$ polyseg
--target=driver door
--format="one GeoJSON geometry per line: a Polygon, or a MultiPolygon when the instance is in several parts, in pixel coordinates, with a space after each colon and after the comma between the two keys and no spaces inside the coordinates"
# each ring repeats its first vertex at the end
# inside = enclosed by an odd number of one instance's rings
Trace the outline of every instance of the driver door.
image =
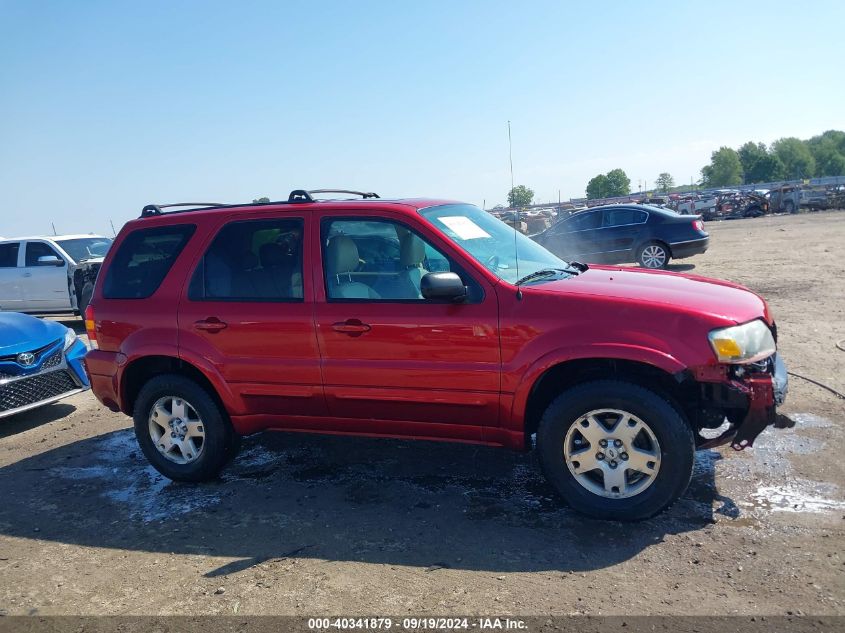
{"type": "Polygon", "coordinates": [[[552,227],[544,244],[551,252],[566,260],[578,260],[586,262],[594,261],[589,257],[598,251],[600,247],[596,246],[597,230],[601,227],[602,215],[601,210],[580,212],[560,222],[552,227]]]}
{"type": "Polygon", "coordinates": [[[338,419],[338,430],[483,441],[482,427],[497,424],[500,386],[500,355],[496,293],[485,279],[468,274],[420,228],[375,212],[364,217],[324,211],[320,218],[320,268],[315,270],[317,336],[322,356],[323,377],[328,411],[338,419]],[[419,290],[420,279],[428,270],[446,268],[460,275],[470,293],[464,303],[446,303],[422,299],[419,290]]]}
{"type": "Polygon", "coordinates": [[[23,293],[24,309],[30,311],[48,311],[71,310],[68,271],[68,262],[49,244],[42,241],[26,241],[25,246],[23,277],[23,293]],[[41,258],[55,258],[59,263],[48,263],[41,261],[41,258]]]}

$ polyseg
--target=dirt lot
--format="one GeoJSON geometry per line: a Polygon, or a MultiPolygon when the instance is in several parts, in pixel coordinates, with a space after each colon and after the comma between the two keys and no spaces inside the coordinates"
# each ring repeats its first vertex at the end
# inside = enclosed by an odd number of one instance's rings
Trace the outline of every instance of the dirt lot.
{"type": "MultiPolygon", "coordinates": [[[[247,439],[242,454],[217,484],[198,486],[170,484],[147,467],[134,442],[127,418],[105,411],[89,393],[0,423],[0,614],[182,614],[231,613],[411,615],[432,614],[845,614],[845,402],[814,385],[792,377],[785,412],[799,422],[793,430],[768,430],[751,452],[707,451],[699,454],[695,477],[683,500],[657,519],[632,526],[581,519],[561,504],[541,478],[533,456],[467,446],[274,434],[247,439]]],[[[767,218],[711,224],[711,251],[675,266],[676,270],[736,280],[765,295],[773,307],[788,368],[845,392],[844,353],[834,345],[845,336],[845,212],[767,218]]]]}

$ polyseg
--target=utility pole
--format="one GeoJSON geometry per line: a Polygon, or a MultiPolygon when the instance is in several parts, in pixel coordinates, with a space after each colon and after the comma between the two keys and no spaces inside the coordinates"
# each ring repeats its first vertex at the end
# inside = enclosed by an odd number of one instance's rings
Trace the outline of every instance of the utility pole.
{"type": "MultiPolygon", "coordinates": [[[[520,222],[518,205],[514,204],[516,212],[515,215],[514,238],[514,253],[516,277],[519,280],[519,267],[518,250],[517,233],[519,230],[520,222]]],[[[513,196],[514,184],[512,152],[511,122],[508,119],[509,158],[511,182],[511,192],[513,196]]],[[[521,289],[517,295],[521,300],[521,289]]]]}
{"type": "MultiPolygon", "coordinates": [[[[509,150],[510,176],[511,178],[511,194],[513,197],[514,185],[513,167],[512,154],[512,146],[511,127],[511,123],[508,119],[508,128],[509,150]]],[[[516,207],[515,203],[513,206],[516,207]]],[[[518,215],[517,220],[518,222],[518,215]]]]}

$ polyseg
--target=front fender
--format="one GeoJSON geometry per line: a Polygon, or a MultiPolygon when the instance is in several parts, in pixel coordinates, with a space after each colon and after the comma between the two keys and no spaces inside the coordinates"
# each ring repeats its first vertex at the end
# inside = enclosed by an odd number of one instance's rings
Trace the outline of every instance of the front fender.
{"type": "Polygon", "coordinates": [[[529,397],[535,384],[546,371],[557,365],[571,361],[591,359],[603,359],[631,361],[653,366],[671,375],[682,371],[686,368],[684,364],[668,353],[648,347],[618,343],[596,343],[579,346],[556,349],[542,356],[527,368],[518,382],[513,398],[510,416],[513,429],[523,429],[525,422],[525,414],[529,397]]]}

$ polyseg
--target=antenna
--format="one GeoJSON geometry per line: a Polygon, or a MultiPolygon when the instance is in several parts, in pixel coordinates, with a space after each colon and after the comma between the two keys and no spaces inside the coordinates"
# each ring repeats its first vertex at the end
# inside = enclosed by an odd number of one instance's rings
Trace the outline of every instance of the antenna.
{"type": "MultiPolygon", "coordinates": [[[[514,180],[513,171],[512,150],[511,123],[508,119],[509,160],[510,166],[511,188],[511,198],[512,198],[515,210],[515,214],[514,239],[516,279],[519,280],[519,271],[518,250],[517,233],[520,220],[519,215],[519,209],[516,200],[514,190],[514,180]]],[[[521,295],[521,291],[517,292],[521,295]]]]}
{"type": "Polygon", "coordinates": [[[52,221],[51,224],[53,231],[55,237],[57,234],[56,230],[55,225],[52,221]]]}
{"type": "Polygon", "coordinates": [[[116,238],[116,233],[114,225],[112,220],[110,218],[110,223],[113,233],[113,234],[116,238]]]}

